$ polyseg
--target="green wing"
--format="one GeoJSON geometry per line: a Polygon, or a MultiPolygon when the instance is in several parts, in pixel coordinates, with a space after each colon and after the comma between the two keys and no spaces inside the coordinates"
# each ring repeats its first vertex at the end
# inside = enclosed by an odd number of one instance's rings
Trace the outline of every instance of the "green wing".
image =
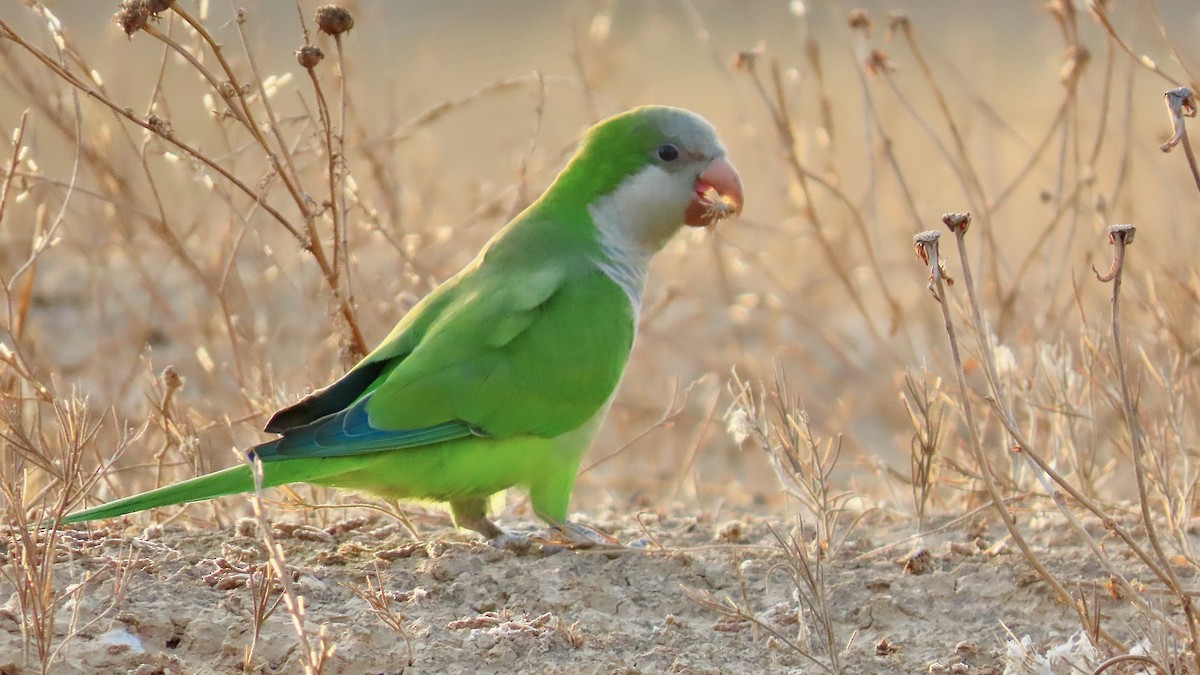
{"type": "Polygon", "coordinates": [[[551,438],[576,428],[592,417],[609,400],[621,377],[635,335],[632,308],[626,294],[590,261],[580,257],[552,257],[533,269],[512,269],[512,260],[495,261],[483,256],[418,304],[381,345],[338,382],[277,413],[266,428],[284,435],[254,449],[261,459],[340,456],[414,447],[472,435],[503,437],[526,434],[551,438]]]}
{"type": "Polygon", "coordinates": [[[373,426],[395,429],[409,429],[434,425],[449,420],[463,420],[493,436],[528,434],[552,437],[576,428],[592,417],[611,396],[619,381],[632,344],[634,326],[631,306],[623,291],[598,269],[591,265],[584,272],[570,273],[552,283],[542,278],[544,293],[536,294],[521,288],[519,304],[499,288],[497,294],[473,294],[431,327],[428,336],[384,378],[365,405],[373,426]]]}

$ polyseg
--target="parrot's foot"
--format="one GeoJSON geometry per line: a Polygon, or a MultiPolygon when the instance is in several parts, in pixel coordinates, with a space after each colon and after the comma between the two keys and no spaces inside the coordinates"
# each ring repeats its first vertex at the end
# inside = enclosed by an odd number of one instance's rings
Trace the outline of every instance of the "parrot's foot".
{"type": "Polygon", "coordinates": [[[468,498],[450,502],[452,516],[456,527],[472,530],[480,534],[488,541],[499,540],[508,535],[487,517],[487,503],[486,498],[468,498]]]}
{"type": "Polygon", "coordinates": [[[541,533],[531,534],[503,530],[487,518],[485,498],[465,498],[449,503],[455,524],[459,527],[477,532],[492,546],[498,549],[523,552],[536,545],[545,552],[564,549],[604,548],[609,549],[626,549],[617,539],[589,527],[571,522],[546,519],[549,527],[541,533]]]}
{"type": "Polygon", "coordinates": [[[614,548],[621,549],[625,548],[616,538],[587,526],[567,521],[551,523],[546,535],[537,537],[536,540],[546,545],[572,549],[597,548],[614,548]]]}
{"type": "Polygon", "coordinates": [[[618,540],[608,535],[583,525],[567,522],[553,524],[539,532],[501,531],[488,539],[489,545],[501,550],[509,550],[519,553],[527,551],[532,547],[543,553],[550,553],[563,550],[596,549],[625,549],[618,540]]]}
{"type": "Polygon", "coordinates": [[[533,543],[531,537],[525,534],[518,532],[508,532],[500,531],[497,535],[489,538],[487,543],[493,547],[502,550],[508,550],[516,552],[522,552],[528,550],[533,543]]]}

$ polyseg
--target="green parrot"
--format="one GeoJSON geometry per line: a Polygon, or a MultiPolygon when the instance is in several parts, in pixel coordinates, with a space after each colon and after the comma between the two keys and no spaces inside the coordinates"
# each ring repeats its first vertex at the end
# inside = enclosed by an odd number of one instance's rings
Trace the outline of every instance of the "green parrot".
{"type": "MultiPolygon", "coordinates": [[[[528,492],[534,513],[572,543],[595,542],[594,534],[567,521],[568,503],[581,459],[608,411],[634,342],[648,264],[682,225],[707,226],[742,209],[742,182],[712,126],[699,115],[680,108],[652,106],[634,109],[599,122],[586,133],[573,157],[542,196],[501,229],[466,267],[432,291],[405,315],[382,343],[337,381],[274,413],[264,431],[280,435],[246,451],[261,463],[264,487],[300,482],[356,490],[388,498],[448,503],[455,525],[476,531],[498,546],[510,537],[488,518],[489,497],[516,485],[528,492]]],[[[251,468],[244,464],[66,515],[60,524],[114,517],[150,508],[254,491],[251,468]]]]}

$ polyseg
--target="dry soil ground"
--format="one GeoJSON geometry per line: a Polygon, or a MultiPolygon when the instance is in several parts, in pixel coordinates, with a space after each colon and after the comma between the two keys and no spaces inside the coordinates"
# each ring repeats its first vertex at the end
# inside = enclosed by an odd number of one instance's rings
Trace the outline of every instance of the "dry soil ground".
{"type": "MultiPolygon", "coordinates": [[[[499,551],[448,528],[422,528],[424,541],[415,542],[403,527],[385,518],[351,520],[327,529],[281,525],[275,529],[306,605],[309,629],[321,626],[333,650],[325,669],[332,673],[464,672],[823,672],[770,630],[828,663],[812,613],[803,608],[771,530],[792,521],[749,517],[709,523],[681,511],[600,518],[590,524],[643,546],[626,552],[547,550],[499,551]],[[412,645],[383,621],[353,589],[379,588],[380,582],[412,645]],[[702,593],[750,609],[763,625],[725,616],[695,600],[702,593]]],[[[282,604],[263,622],[252,657],[254,596],[246,571],[260,568],[266,557],[253,520],[219,530],[109,528],[68,534],[55,575],[60,589],[87,579],[76,605],[64,604],[60,629],[74,611],[78,633],[67,641],[52,672],[218,673],[239,671],[248,660],[252,672],[299,672],[296,632],[282,604]]],[[[1072,610],[1056,603],[994,524],[968,519],[948,523],[916,545],[906,524],[866,519],[824,567],[835,640],[846,647],[840,661],[847,672],[1004,672],[1010,634],[1030,638],[1035,652],[1063,644],[1080,626],[1072,610]]],[[[1105,579],[1076,543],[1045,529],[1035,539],[1054,574],[1094,599],[1105,579]]],[[[14,597],[0,615],[0,673],[22,672],[21,611],[14,597]]],[[[1126,627],[1116,615],[1105,625],[1119,632],[1126,627]]],[[[12,586],[0,583],[1,598],[12,594],[12,586]]],[[[1102,607],[1120,614],[1117,602],[1102,607]]]]}

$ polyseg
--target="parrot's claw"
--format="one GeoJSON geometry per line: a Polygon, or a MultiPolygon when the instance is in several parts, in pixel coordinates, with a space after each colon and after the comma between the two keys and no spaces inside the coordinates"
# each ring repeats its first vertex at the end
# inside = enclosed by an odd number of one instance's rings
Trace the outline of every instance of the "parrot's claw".
{"type": "Polygon", "coordinates": [[[501,532],[489,538],[487,543],[494,548],[502,550],[508,550],[516,552],[522,552],[530,548],[533,543],[531,537],[525,534],[517,532],[501,532]]]}
{"type": "Polygon", "coordinates": [[[560,523],[555,523],[551,525],[546,535],[536,538],[547,545],[571,549],[598,548],[614,548],[621,549],[625,548],[618,539],[590,527],[567,521],[560,523]]]}
{"type": "Polygon", "coordinates": [[[539,552],[548,553],[564,550],[593,549],[626,549],[617,539],[589,527],[569,522],[553,524],[539,532],[502,531],[498,527],[487,540],[489,545],[497,549],[523,553],[536,546],[539,552]]]}

